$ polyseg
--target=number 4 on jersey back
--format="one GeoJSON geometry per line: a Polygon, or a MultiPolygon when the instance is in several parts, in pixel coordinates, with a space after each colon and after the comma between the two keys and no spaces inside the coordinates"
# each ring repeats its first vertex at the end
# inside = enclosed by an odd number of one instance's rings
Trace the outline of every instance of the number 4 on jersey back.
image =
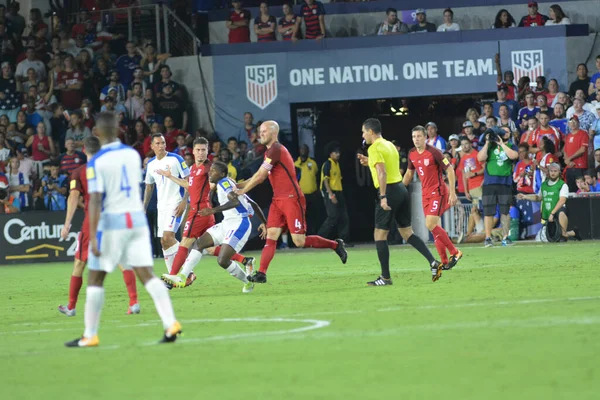
{"type": "Polygon", "coordinates": [[[131,187],[129,184],[126,166],[124,164],[122,167],[121,173],[122,173],[120,186],[120,190],[126,192],[126,196],[129,198],[130,197],[131,187]]]}

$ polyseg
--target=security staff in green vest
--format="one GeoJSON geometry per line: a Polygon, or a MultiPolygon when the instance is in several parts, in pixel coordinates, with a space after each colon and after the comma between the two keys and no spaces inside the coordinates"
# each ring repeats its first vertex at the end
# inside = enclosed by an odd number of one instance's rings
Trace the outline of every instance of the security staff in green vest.
{"type": "Polygon", "coordinates": [[[542,221],[547,223],[547,235],[552,237],[557,228],[560,232],[559,241],[566,241],[570,238],[580,241],[581,237],[577,228],[568,232],[568,217],[566,203],[568,197],[569,191],[568,185],[560,178],[560,165],[556,163],[551,163],[548,168],[548,178],[543,182],[539,191],[537,194],[518,194],[516,199],[542,202],[541,209],[542,221]]]}
{"type": "Polygon", "coordinates": [[[337,230],[337,236],[347,243],[349,236],[349,219],[342,184],[342,176],[339,164],[341,154],[338,143],[333,142],[326,145],[325,149],[328,160],[323,163],[321,171],[321,192],[323,196],[327,217],[319,229],[318,235],[329,238],[337,230]]]}

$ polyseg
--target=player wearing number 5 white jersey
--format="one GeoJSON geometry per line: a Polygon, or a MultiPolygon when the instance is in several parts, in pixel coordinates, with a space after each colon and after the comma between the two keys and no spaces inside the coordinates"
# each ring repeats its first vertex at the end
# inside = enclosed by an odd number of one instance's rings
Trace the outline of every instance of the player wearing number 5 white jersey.
{"type": "Polygon", "coordinates": [[[156,156],[148,162],[145,182],[146,188],[144,195],[144,210],[148,206],[155,185],[157,192],[157,220],[158,234],[160,238],[167,270],[170,271],[180,243],[175,239],[175,233],[179,229],[187,203],[189,193],[172,180],[168,179],[157,172],[161,170],[170,170],[172,175],[178,178],[185,179],[189,174],[189,169],[182,157],[176,154],[167,152],[165,138],[160,133],[152,135],[151,146],[156,156]]]}
{"type": "Polygon", "coordinates": [[[140,188],[142,172],[140,155],[132,148],[123,144],[117,139],[118,125],[116,117],[111,113],[102,113],[97,120],[97,130],[102,146],[101,150],[89,161],[86,174],[88,183],[89,199],[89,273],[84,317],[85,327],[83,337],[64,344],[68,347],[93,347],[99,345],[98,330],[100,316],[104,301],[104,292],[103,283],[107,273],[112,272],[119,263],[127,270],[132,268],[153,299],[165,330],[162,342],[173,342],[181,332],[181,325],[176,321],[168,291],[161,282],[153,273],[153,261],[149,229],[141,200],[140,188]]]}

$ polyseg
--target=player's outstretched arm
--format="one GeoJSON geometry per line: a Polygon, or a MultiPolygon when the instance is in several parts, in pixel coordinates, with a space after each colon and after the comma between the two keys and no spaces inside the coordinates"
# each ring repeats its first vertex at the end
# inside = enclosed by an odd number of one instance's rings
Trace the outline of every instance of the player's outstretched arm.
{"type": "Polygon", "coordinates": [[[200,210],[199,213],[200,216],[206,216],[211,215],[237,207],[240,203],[238,196],[235,192],[232,191],[228,193],[228,202],[222,205],[212,208],[205,208],[200,210]]]}
{"type": "Polygon", "coordinates": [[[188,189],[189,187],[189,183],[187,179],[183,179],[172,175],[170,168],[168,166],[166,170],[157,170],[156,173],[169,179],[177,184],[182,187],[188,189]]]}
{"type": "Polygon", "coordinates": [[[146,184],[145,190],[144,193],[144,201],[143,199],[144,206],[144,210],[146,211],[153,193],[155,184],[146,184]]]}
{"type": "Polygon", "coordinates": [[[64,226],[61,231],[61,237],[63,240],[66,239],[69,233],[73,217],[76,210],[78,206],[80,197],[80,192],[75,189],[71,189],[67,202],[67,207],[64,226]]]}
{"type": "Polygon", "coordinates": [[[241,195],[247,193],[255,187],[260,184],[266,180],[268,176],[268,172],[265,168],[261,167],[251,178],[250,180],[243,182],[238,183],[237,186],[238,187],[237,194],[241,195]]]}
{"type": "Polygon", "coordinates": [[[258,204],[253,200],[248,197],[247,198],[247,199],[253,207],[255,214],[257,214],[262,223],[266,225],[267,221],[267,220],[262,210],[258,204]]]}

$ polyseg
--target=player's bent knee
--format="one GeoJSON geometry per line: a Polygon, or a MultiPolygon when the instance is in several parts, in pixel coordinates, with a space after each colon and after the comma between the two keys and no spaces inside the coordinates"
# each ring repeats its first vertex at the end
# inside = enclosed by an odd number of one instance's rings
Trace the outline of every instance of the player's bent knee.
{"type": "Polygon", "coordinates": [[[404,228],[399,228],[399,232],[403,240],[407,241],[414,233],[412,229],[412,227],[408,227],[404,228]]]}
{"type": "Polygon", "coordinates": [[[301,248],[302,248],[305,246],[306,236],[304,235],[292,235],[292,240],[296,247],[301,248]]]}

